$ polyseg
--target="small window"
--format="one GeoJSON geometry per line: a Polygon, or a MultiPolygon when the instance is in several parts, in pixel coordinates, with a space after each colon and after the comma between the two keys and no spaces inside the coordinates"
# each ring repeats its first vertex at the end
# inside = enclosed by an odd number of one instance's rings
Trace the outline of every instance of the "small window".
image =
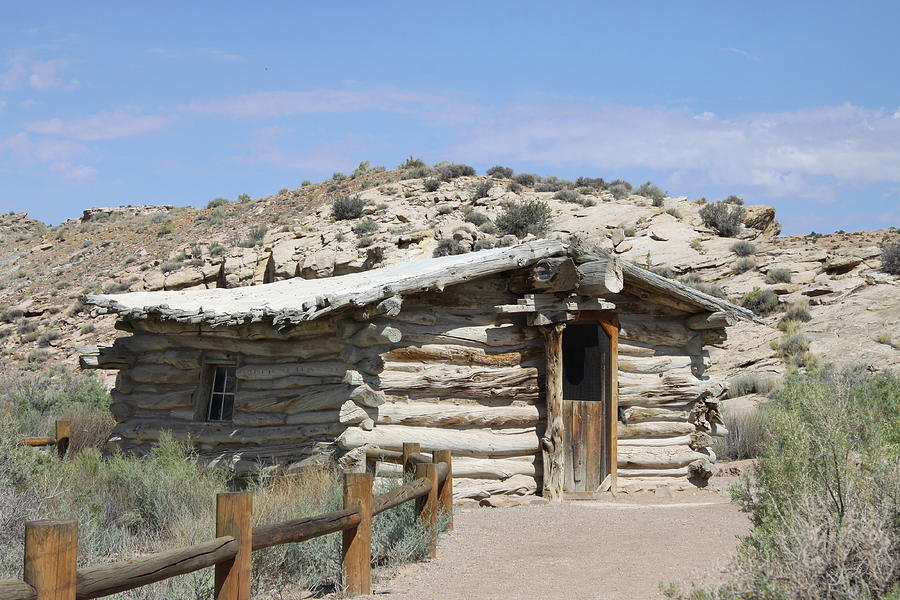
{"type": "Polygon", "coordinates": [[[211,366],[211,379],[210,392],[207,409],[206,420],[212,422],[231,421],[233,417],[236,377],[236,368],[232,366],[211,366]]]}

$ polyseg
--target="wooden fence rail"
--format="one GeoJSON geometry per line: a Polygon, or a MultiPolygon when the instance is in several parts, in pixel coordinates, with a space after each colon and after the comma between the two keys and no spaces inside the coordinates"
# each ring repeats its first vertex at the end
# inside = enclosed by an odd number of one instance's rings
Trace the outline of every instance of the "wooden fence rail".
{"type": "Polygon", "coordinates": [[[64,457],[68,449],[70,438],[70,425],[68,421],[62,420],[57,420],[55,426],[55,438],[41,437],[34,437],[24,438],[19,441],[20,445],[39,447],[55,445],[60,458],[64,457]]]}
{"type": "Polygon", "coordinates": [[[252,528],[252,494],[247,491],[217,494],[216,537],[209,541],[143,556],[130,560],[77,568],[77,521],[36,521],[26,523],[23,580],[0,580],[0,600],[85,600],[107,596],[210,567],[215,567],[215,600],[250,600],[251,556],[253,551],[277,545],[300,542],[342,530],[342,564],[344,592],[349,596],[371,594],[371,555],[372,517],[407,501],[415,500],[417,516],[430,527],[431,535],[428,546],[429,556],[435,556],[438,514],[443,511],[452,521],[452,468],[450,452],[434,452],[426,464],[417,444],[405,444],[401,459],[405,471],[417,474],[412,481],[378,496],[372,496],[373,476],[367,473],[346,473],[344,477],[344,508],[335,512],[252,528]]]}

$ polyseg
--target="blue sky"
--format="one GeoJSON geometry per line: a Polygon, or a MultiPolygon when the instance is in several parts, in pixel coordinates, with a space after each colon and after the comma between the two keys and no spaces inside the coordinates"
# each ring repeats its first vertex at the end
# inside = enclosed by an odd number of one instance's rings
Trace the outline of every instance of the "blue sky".
{"type": "Polygon", "coordinates": [[[900,15],[900,2],[476,2],[436,3],[164,2],[5,2],[0,38],[0,211],[23,210],[53,224],[94,206],[157,203],[202,206],[213,197],[260,196],[353,169],[362,159],[392,167],[409,155],[470,163],[480,171],[497,163],[530,173],[652,180],[673,195],[718,199],[734,192],[750,203],[775,204],[786,234],[900,226],[900,15]]]}

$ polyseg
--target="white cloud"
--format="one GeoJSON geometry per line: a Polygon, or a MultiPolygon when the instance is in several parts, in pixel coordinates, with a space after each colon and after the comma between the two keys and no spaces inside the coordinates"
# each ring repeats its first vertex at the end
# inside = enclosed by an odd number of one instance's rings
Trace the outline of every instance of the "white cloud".
{"type": "Polygon", "coordinates": [[[610,170],[632,168],[669,171],[701,182],[742,186],[756,186],[778,196],[800,195],[811,198],[824,192],[823,181],[841,184],[885,182],[900,182],[900,121],[881,111],[864,109],[848,105],[774,113],[759,113],[723,118],[710,113],[695,114],[685,110],[616,106],[581,106],[544,104],[495,109],[491,122],[474,122],[469,139],[453,151],[455,155],[486,161],[502,160],[560,166],[586,166],[610,170]]]}
{"type": "Polygon", "coordinates": [[[25,164],[43,164],[65,178],[78,181],[90,178],[98,173],[95,168],[85,165],[75,164],[72,159],[77,155],[87,151],[86,147],[76,142],[66,140],[50,139],[35,139],[26,133],[19,133],[0,140],[0,151],[7,151],[15,161],[25,164]]]}
{"type": "Polygon", "coordinates": [[[14,90],[26,85],[36,90],[45,91],[54,88],[62,88],[69,90],[76,88],[79,84],[77,80],[65,80],[62,76],[62,72],[72,64],[70,60],[62,59],[40,60],[31,58],[27,52],[19,51],[11,56],[7,61],[6,70],[0,74],[0,89],[7,90],[14,90]]]}
{"type": "Polygon", "coordinates": [[[745,50],[739,48],[731,47],[726,47],[721,49],[726,52],[732,53],[745,58],[756,61],[761,60],[757,56],[745,50]]]}
{"type": "Polygon", "coordinates": [[[133,110],[125,108],[110,112],[100,113],[80,119],[67,121],[57,118],[26,123],[24,127],[28,131],[43,135],[75,139],[84,141],[105,140],[116,139],[153,132],[163,128],[172,120],[168,117],[149,115],[137,115],[133,110]]]}
{"type": "Polygon", "coordinates": [[[239,62],[244,60],[243,56],[218,48],[201,48],[199,51],[217,60],[228,62],[239,62]]]}

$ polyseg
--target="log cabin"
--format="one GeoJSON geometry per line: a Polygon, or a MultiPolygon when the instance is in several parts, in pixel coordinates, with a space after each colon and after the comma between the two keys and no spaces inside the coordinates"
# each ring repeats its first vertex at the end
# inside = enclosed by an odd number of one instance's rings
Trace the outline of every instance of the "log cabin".
{"type": "MultiPolygon", "coordinates": [[[[128,333],[110,346],[82,353],[81,368],[118,369],[111,410],[117,422],[110,445],[124,452],[144,454],[165,430],[192,444],[203,461],[244,473],[262,467],[290,470],[331,459],[348,468],[363,466],[374,451],[399,451],[404,442],[420,442],[423,451],[450,450],[454,457],[454,492],[457,497],[483,498],[495,494],[542,494],[550,499],[589,496],[633,484],[642,487],[700,485],[713,474],[712,438],[726,434],[718,409],[726,385],[706,375],[710,357],[704,346],[724,341],[726,328],[740,320],[756,320],[752,312],[596,250],[585,252],[557,240],[540,240],[507,247],[427,259],[324,279],[295,278],[251,287],[93,295],[84,298],[97,314],[117,313],[117,328],[128,333]]],[[[380,474],[390,475],[390,466],[382,464],[380,474]]]]}

